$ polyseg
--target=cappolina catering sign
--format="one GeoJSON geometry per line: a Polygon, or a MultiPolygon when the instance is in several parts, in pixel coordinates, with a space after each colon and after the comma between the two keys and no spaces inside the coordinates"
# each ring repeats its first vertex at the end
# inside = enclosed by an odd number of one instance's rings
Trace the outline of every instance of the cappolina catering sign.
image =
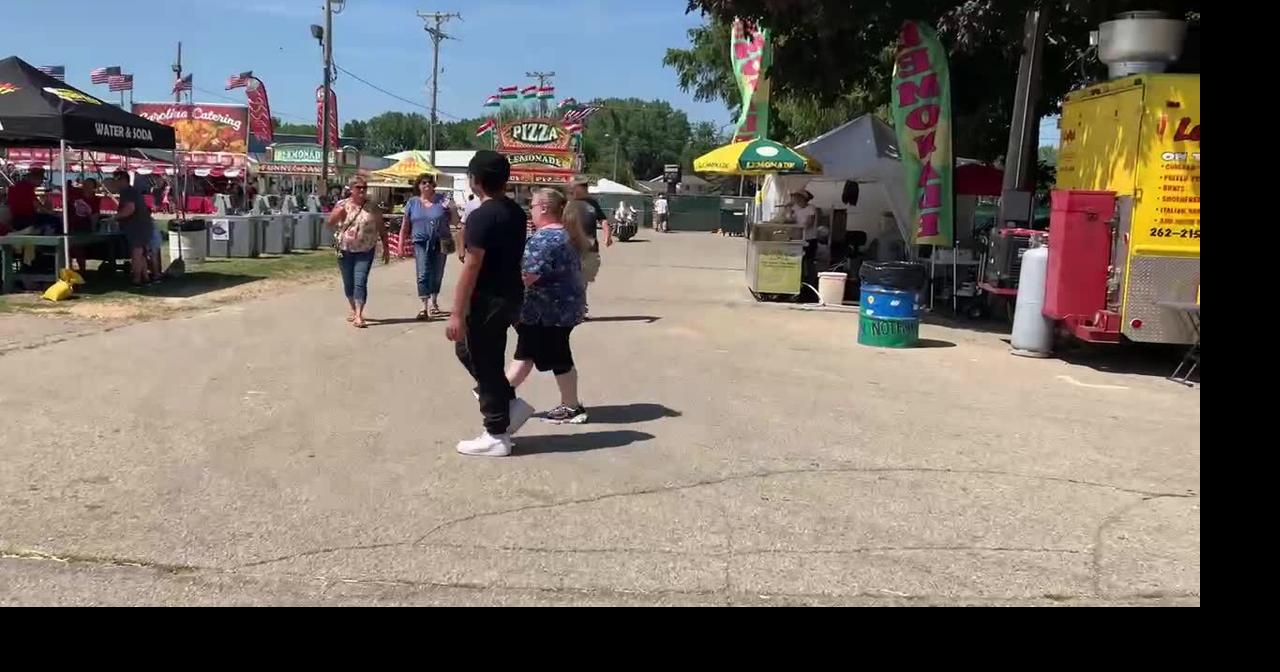
{"type": "Polygon", "coordinates": [[[191,104],[173,103],[135,103],[132,107],[132,113],[154,122],[169,126],[174,128],[178,148],[185,151],[225,152],[243,154],[248,151],[248,107],[241,105],[198,103],[191,104]]]}
{"type": "Polygon", "coordinates": [[[206,121],[228,126],[238,131],[242,129],[245,122],[243,116],[246,109],[242,106],[219,106],[215,107],[198,104],[193,106],[185,105],[171,105],[158,110],[148,109],[158,104],[143,103],[134,105],[134,113],[151,121],[171,126],[178,120],[193,120],[206,121]]]}

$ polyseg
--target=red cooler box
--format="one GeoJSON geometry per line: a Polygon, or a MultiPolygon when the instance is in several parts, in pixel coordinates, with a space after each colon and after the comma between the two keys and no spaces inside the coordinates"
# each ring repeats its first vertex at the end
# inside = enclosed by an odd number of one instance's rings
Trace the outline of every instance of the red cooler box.
{"type": "Polygon", "coordinates": [[[1108,272],[1112,246],[1111,220],[1115,212],[1116,196],[1113,192],[1056,190],[1051,193],[1052,205],[1049,232],[1049,251],[1045,301],[1042,311],[1045,316],[1073,324],[1093,322],[1098,313],[1106,309],[1108,272]]]}

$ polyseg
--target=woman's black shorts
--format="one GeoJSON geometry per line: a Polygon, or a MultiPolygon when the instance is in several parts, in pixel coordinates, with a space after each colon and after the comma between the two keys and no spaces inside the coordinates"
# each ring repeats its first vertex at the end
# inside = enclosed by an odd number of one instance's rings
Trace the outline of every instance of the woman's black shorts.
{"type": "Polygon", "coordinates": [[[516,327],[518,338],[515,354],[516,360],[533,362],[537,370],[543,372],[550,371],[557,375],[563,375],[575,368],[570,346],[570,333],[574,327],[562,327],[521,324],[516,327]]]}

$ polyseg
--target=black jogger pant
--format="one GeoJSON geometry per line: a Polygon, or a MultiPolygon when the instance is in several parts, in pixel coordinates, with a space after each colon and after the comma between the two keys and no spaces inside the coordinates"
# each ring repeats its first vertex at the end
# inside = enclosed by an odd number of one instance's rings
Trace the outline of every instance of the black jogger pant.
{"type": "Polygon", "coordinates": [[[519,315],[520,301],[477,295],[473,299],[465,325],[465,338],[456,344],[456,353],[460,361],[476,382],[480,409],[484,419],[485,430],[491,435],[506,434],[510,425],[509,404],[516,394],[506,378],[505,365],[507,334],[519,315]]]}

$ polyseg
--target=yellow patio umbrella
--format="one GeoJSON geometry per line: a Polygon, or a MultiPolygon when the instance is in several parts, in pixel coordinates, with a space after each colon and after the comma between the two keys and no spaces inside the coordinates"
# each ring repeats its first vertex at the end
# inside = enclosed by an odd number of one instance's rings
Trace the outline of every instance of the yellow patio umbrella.
{"type": "Polygon", "coordinates": [[[422,173],[437,174],[441,172],[430,162],[428,153],[415,150],[404,156],[398,161],[387,168],[370,173],[371,181],[410,184],[413,179],[422,173]]]}
{"type": "Polygon", "coordinates": [[[694,160],[694,172],[740,175],[797,174],[818,174],[822,172],[821,164],[797,150],[772,140],[759,139],[729,144],[718,148],[694,160]]]}

